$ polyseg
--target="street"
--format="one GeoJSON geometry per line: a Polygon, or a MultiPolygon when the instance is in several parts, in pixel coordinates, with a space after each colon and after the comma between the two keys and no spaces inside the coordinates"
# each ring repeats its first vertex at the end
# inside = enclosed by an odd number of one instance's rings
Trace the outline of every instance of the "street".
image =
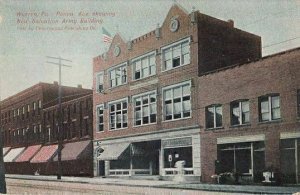
{"type": "Polygon", "coordinates": [[[7,194],[41,194],[70,195],[100,194],[107,195],[123,195],[127,194],[136,195],[160,194],[161,195],[194,195],[199,194],[203,195],[222,194],[233,194],[231,193],[223,193],[194,190],[170,189],[165,188],[145,187],[128,186],[116,185],[99,184],[81,183],[67,182],[45,181],[30,180],[16,179],[7,179],[7,194]]]}

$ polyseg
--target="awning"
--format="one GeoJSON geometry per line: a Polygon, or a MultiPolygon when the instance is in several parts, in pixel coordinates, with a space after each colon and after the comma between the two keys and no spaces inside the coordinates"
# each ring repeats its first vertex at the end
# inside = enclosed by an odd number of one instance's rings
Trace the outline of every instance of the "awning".
{"type": "Polygon", "coordinates": [[[58,147],[57,143],[56,145],[53,145],[43,146],[39,151],[30,161],[32,163],[40,163],[47,162],[56,154],[58,147]]]}
{"type": "Polygon", "coordinates": [[[3,150],[3,156],[5,156],[8,152],[10,149],[10,147],[4,147],[3,150]]]}
{"type": "Polygon", "coordinates": [[[38,151],[41,147],[41,145],[32,145],[34,146],[29,146],[20,156],[19,155],[17,159],[15,159],[15,162],[23,162],[30,161],[30,160],[38,151]]]}
{"type": "Polygon", "coordinates": [[[25,147],[20,147],[22,148],[14,148],[9,151],[4,157],[4,162],[14,162],[14,158],[15,159],[24,151],[25,147]]]}
{"type": "Polygon", "coordinates": [[[100,160],[115,160],[119,159],[119,158],[129,146],[132,143],[115,143],[117,144],[104,145],[99,147],[101,148],[103,152],[99,153],[97,159],[100,160]]]}
{"type": "MultiPolygon", "coordinates": [[[[92,152],[92,142],[89,140],[85,140],[87,141],[82,141],[70,143],[66,143],[63,148],[61,154],[61,160],[64,161],[80,159],[84,159],[90,157],[92,157],[93,153],[92,152]]],[[[57,154],[53,160],[56,161],[58,160],[57,154]]]]}

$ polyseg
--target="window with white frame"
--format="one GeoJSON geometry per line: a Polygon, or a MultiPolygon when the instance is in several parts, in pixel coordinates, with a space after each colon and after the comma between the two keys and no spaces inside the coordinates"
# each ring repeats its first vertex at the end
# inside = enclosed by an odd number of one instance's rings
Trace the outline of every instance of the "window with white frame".
{"type": "Polygon", "coordinates": [[[109,121],[110,125],[110,130],[125,128],[128,126],[128,108],[127,103],[128,105],[127,98],[126,100],[122,100],[117,102],[109,103],[109,107],[110,119],[109,121]]]}
{"type": "Polygon", "coordinates": [[[42,101],[40,100],[38,100],[38,108],[41,109],[42,107],[42,101]]]}
{"type": "Polygon", "coordinates": [[[190,82],[186,82],[181,84],[173,86],[168,87],[163,89],[163,100],[164,116],[164,120],[171,120],[190,117],[191,115],[191,84],[190,82]]]}
{"type": "Polygon", "coordinates": [[[215,128],[222,127],[222,105],[213,105],[206,107],[206,128],[215,128]]]}
{"type": "Polygon", "coordinates": [[[28,103],[27,108],[27,112],[30,112],[30,105],[28,103]]]}
{"type": "Polygon", "coordinates": [[[117,66],[117,67],[110,70],[109,71],[110,87],[114,87],[127,83],[127,65],[125,64],[120,65],[122,66],[117,66]]]}
{"type": "Polygon", "coordinates": [[[156,74],[156,69],[155,56],[155,52],[151,52],[150,54],[147,54],[143,56],[136,58],[132,60],[133,70],[133,76],[134,80],[136,80],[150,76],[156,74]]]}
{"type": "Polygon", "coordinates": [[[263,96],[259,98],[260,114],[260,120],[261,122],[268,121],[276,120],[281,118],[280,109],[280,96],[278,95],[271,95],[267,96],[263,96]]]}
{"type": "Polygon", "coordinates": [[[36,110],[36,102],[33,102],[33,110],[36,110]]]}
{"type": "Polygon", "coordinates": [[[156,122],[157,111],[156,108],[156,92],[152,92],[147,94],[135,96],[133,97],[134,107],[134,125],[137,126],[154,123],[156,122]]]}
{"type": "Polygon", "coordinates": [[[100,131],[104,131],[104,105],[100,105],[96,107],[97,111],[97,120],[96,118],[97,122],[97,131],[102,132],[100,131]]]}
{"type": "Polygon", "coordinates": [[[104,73],[102,72],[98,73],[97,72],[96,79],[96,84],[97,86],[96,91],[99,93],[103,92],[104,88],[104,73]]]}
{"type": "Polygon", "coordinates": [[[249,100],[244,100],[242,101],[235,101],[231,103],[231,121],[232,125],[239,125],[248,124],[250,121],[250,115],[249,104],[249,100]]]}
{"type": "Polygon", "coordinates": [[[190,38],[189,38],[182,40],[173,44],[166,46],[161,49],[162,50],[162,54],[163,64],[162,70],[169,70],[176,67],[188,64],[190,63],[190,38]]]}

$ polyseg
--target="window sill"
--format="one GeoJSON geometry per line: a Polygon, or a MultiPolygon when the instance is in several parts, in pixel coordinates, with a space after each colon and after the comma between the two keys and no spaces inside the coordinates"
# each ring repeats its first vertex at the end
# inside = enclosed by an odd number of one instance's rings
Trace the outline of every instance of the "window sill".
{"type": "Polygon", "coordinates": [[[97,129],[96,133],[104,133],[106,131],[102,130],[104,131],[98,131],[97,129]]]}
{"type": "Polygon", "coordinates": [[[106,89],[111,91],[117,88],[128,84],[128,82],[125,83],[117,86],[116,86],[108,88],[109,89],[106,89]]]}
{"type": "Polygon", "coordinates": [[[234,125],[230,126],[230,128],[238,128],[247,127],[251,126],[251,125],[249,122],[248,124],[234,125]]]}
{"type": "Polygon", "coordinates": [[[153,76],[153,78],[157,76],[156,73],[142,78],[136,79],[132,79],[131,83],[133,83],[141,81],[152,78],[153,76]]]}
{"type": "MultiPolygon", "coordinates": [[[[163,70],[161,71],[162,73],[166,72],[180,68],[191,64],[191,62],[184,64],[174,67],[170,69],[163,70]]],[[[162,69],[163,69],[163,68],[162,67],[162,69]]]]}
{"type": "Polygon", "coordinates": [[[107,130],[110,132],[117,131],[121,130],[128,129],[128,127],[123,127],[125,128],[112,129],[107,130]]]}
{"type": "Polygon", "coordinates": [[[220,130],[224,129],[223,125],[222,127],[210,128],[206,128],[205,131],[211,131],[216,130],[220,130]]]}
{"type": "Polygon", "coordinates": [[[181,118],[169,120],[163,120],[162,123],[172,122],[177,121],[183,120],[190,119],[193,117],[191,116],[189,117],[181,118]]]}
{"type": "Polygon", "coordinates": [[[282,119],[277,119],[275,120],[265,121],[261,121],[257,124],[260,125],[267,124],[271,124],[276,123],[274,124],[279,123],[283,122],[282,121],[282,119]]]}
{"type": "Polygon", "coordinates": [[[157,125],[157,122],[153,123],[152,123],[140,125],[134,125],[133,128],[138,128],[152,125],[157,125]]]}

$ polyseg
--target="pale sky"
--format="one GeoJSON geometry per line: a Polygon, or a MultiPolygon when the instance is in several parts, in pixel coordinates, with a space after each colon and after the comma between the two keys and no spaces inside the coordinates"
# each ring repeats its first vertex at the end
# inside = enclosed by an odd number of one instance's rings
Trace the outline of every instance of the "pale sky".
{"type": "MultiPolygon", "coordinates": [[[[0,0],[0,95],[2,99],[21,91],[39,82],[52,82],[58,80],[58,67],[46,63],[46,56],[60,57],[72,60],[72,63],[68,63],[73,68],[64,68],[62,81],[63,85],[74,86],[81,83],[84,88],[92,88],[92,58],[105,52],[109,45],[102,42],[102,27],[104,27],[113,35],[118,31],[125,40],[132,39],[155,29],[158,23],[162,23],[168,11],[174,2],[173,0],[90,0],[77,0],[69,1],[65,0],[43,1],[0,0]],[[96,17],[101,23],[93,23],[95,30],[29,30],[29,26],[33,27],[40,26],[47,27],[45,24],[33,24],[31,19],[49,19],[53,20],[76,19],[78,23],[82,17],[78,15],[80,11],[90,14],[94,12],[107,14],[106,16],[96,17]],[[17,16],[17,12],[24,13],[47,13],[47,16],[17,16]],[[16,23],[19,18],[30,21],[26,24],[16,23]],[[57,12],[64,14],[74,13],[74,16],[57,16],[57,12]],[[20,28],[26,26],[25,30],[20,28]]],[[[264,56],[300,46],[300,0],[185,0],[175,1],[190,13],[193,6],[202,13],[224,20],[233,19],[237,28],[262,36],[263,56],[264,56]],[[268,47],[264,47],[290,39],[291,41],[268,47]]],[[[65,26],[61,24],[52,24],[48,27],[65,26]]],[[[68,26],[87,26],[84,24],[72,24],[68,26]]],[[[91,20],[92,15],[83,17],[91,20]]]]}

